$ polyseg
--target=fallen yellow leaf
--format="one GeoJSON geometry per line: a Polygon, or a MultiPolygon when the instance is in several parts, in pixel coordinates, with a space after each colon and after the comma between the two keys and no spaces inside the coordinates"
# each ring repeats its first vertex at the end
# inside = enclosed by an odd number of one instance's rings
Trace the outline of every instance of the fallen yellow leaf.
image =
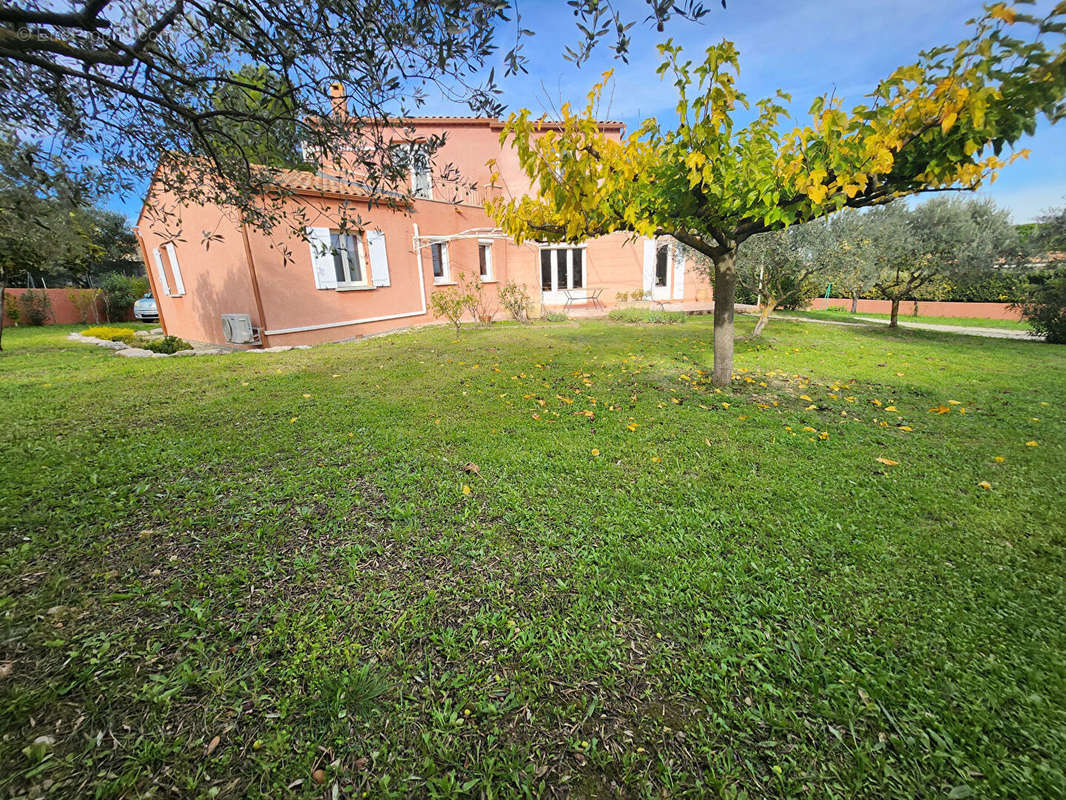
{"type": "Polygon", "coordinates": [[[887,412],[896,412],[897,408],[893,405],[889,405],[883,409],[887,412]]]}
{"type": "Polygon", "coordinates": [[[994,456],[992,460],[997,463],[1003,463],[1006,459],[1002,456],[994,456]]]}
{"type": "Polygon", "coordinates": [[[1038,446],[1038,442],[1034,440],[1035,441],[1028,441],[1026,442],[1026,446],[1031,447],[1036,447],[1038,446]]]}
{"type": "Polygon", "coordinates": [[[895,466],[899,464],[899,462],[895,460],[879,456],[876,460],[878,462],[890,466],[895,466]]]}
{"type": "Polygon", "coordinates": [[[979,487],[987,490],[991,490],[992,486],[988,481],[982,481],[978,483],[979,487]]]}

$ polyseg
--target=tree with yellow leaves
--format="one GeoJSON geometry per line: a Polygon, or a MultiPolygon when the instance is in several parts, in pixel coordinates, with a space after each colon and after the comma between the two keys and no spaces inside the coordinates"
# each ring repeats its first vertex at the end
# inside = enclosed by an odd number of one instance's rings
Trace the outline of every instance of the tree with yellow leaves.
{"type": "Polygon", "coordinates": [[[877,206],[916,192],[973,190],[1025,150],[1003,160],[1003,149],[1034,130],[1040,114],[1054,121],[1066,113],[1066,2],[1060,2],[1046,18],[1023,14],[1001,2],[987,8],[983,17],[970,21],[973,35],[957,45],[922,52],[917,63],[898,68],[872,91],[867,102],[844,112],[840,100],[824,96],[811,105],[811,124],[783,133],[788,94],[758,101],[755,119],[742,128],[734,123],[734,111],[750,104],[736,84],[740,61],[735,46],[727,40],[708,48],[702,64],[684,60],[680,48],[668,41],[659,48],[665,59],[658,74],[670,76],[678,94],[678,124],[671,129],[650,118],[621,141],[608,138],[598,126],[595,112],[609,73],[589,94],[587,107],[578,113],[564,105],[560,123],[548,128],[524,109],[508,117],[500,140],[512,142],[537,195],[491,201],[488,211],[515,240],[577,241],[617,231],[648,237],[668,235],[710,258],[713,265],[715,340],[713,382],[722,387],[732,380],[734,306],[737,246],[751,236],[829,215],[841,209],[877,206]]]}

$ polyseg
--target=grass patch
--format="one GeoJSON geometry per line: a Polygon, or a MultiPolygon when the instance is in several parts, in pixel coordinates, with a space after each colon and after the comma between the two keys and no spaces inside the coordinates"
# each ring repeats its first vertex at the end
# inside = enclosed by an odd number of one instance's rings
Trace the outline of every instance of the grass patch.
{"type": "MultiPolygon", "coordinates": [[[[910,322],[933,325],[941,325],[971,327],[995,328],[1024,331],[1029,330],[1029,326],[1023,321],[962,317],[912,316],[901,311],[899,322],[910,322]]],[[[817,319],[862,322],[864,318],[889,321],[890,314],[862,313],[852,314],[848,311],[836,310],[806,310],[783,312],[787,314],[817,319]]]]}
{"type": "Polygon", "coordinates": [[[682,326],[637,327],[592,320],[565,326],[496,326],[454,334],[440,328],[280,354],[137,360],[66,341],[64,327],[7,330],[0,360],[0,400],[5,410],[0,473],[0,790],[4,795],[249,797],[345,797],[744,797],[1057,797],[1066,792],[1066,532],[1061,477],[1066,471],[1066,348],[927,332],[775,322],[760,340],[744,340],[752,321],[739,322],[736,385],[720,393],[709,386],[713,321],[698,316],[682,326]]]}
{"type": "Polygon", "coordinates": [[[618,322],[656,324],[673,324],[686,322],[686,313],[678,311],[665,311],[631,307],[612,309],[608,315],[610,320],[618,322]]]}

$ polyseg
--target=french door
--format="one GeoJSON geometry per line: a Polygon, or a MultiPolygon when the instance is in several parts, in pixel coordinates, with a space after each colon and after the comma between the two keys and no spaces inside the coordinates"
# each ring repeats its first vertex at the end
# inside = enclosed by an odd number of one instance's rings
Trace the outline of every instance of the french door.
{"type": "Polygon", "coordinates": [[[576,247],[546,247],[540,248],[542,301],[543,305],[563,305],[566,301],[565,289],[585,289],[585,255],[584,248],[576,247]]]}

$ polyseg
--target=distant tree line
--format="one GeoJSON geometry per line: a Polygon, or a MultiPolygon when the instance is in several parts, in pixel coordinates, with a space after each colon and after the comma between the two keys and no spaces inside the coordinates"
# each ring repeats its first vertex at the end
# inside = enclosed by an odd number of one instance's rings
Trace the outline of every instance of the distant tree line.
{"type": "Polygon", "coordinates": [[[846,210],[834,217],[751,237],[738,251],[739,298],[743,301],[761,304],[761,317],[755,332],[760,333],[774,309],[804,307],[815,297],[828,291],[832,296],[852,298],[852,312],[860,299],[880,299],[892,302],[891,325],[897,324],[900,305],[905,301],[924,300],[1019,303],[1029,294],[1032,275],[1044,272],[1066,241],[1066,209],[1047,212],[1030,228],[1012,225],[1007,212],[988,200],[972,197],[938,197],[913,207],[899,202],[864,211],[846,210]]]}

